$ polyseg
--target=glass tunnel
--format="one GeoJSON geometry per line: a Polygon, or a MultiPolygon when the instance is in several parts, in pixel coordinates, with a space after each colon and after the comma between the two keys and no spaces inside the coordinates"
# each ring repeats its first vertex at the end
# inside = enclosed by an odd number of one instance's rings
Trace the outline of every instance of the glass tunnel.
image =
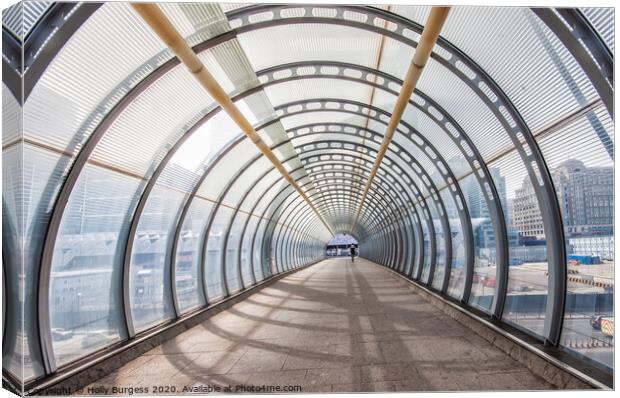
{"type": "Polygon", "coordinates": [[[180,320],[186,319],[280,274],[300,269],[328,258],[327,245],[338,234],[351,235],[359,245],[359,256],[393,270],[441,298],[571,362],[613,374],[614,227],[613,8],[576,8],[452,7],[412,95],[406,98],[389,146],[382,150],[412,60],[432,7],[410,6],[196,3],[160,3],[159,8],[204,69],[189,68],[129,3],[22,2],[3,11],[2,161],[3,365],[4,377],[30,386],[72,371],[180,320]],[[220,85],[228,103],[206,91],[195,78],[204,70],[220,85]]]}

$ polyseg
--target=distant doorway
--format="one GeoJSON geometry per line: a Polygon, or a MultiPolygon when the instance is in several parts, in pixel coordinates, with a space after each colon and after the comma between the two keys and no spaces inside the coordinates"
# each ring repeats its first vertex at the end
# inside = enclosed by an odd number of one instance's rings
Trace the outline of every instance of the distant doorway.
{"type": "Polygon", "coordinates": [[[326,255],[329,257],[333,257],[350,256],[350,246],[353,245],[356,250],[356,254],[359,250],[359,245],[357,240],[353,236],[346,234],[336,234],[328,243],[326,249],[326,255]]]}

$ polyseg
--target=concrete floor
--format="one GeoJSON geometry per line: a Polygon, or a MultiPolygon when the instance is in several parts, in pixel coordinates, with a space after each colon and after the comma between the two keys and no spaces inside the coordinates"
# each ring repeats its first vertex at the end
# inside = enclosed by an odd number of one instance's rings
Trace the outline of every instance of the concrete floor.
{"type": "Polygon", "coordinates": [[[231,386],[232,393],[240,386],[300,386],[303,392],[529,390],[553,389],[551,385],[531,373],[523,366],[415,294],[406,282],[370,262],[358,258],[353,265],[347,258],[327,260],[282,279],[221,313],[143,355],[85,389],[84,393],[130,393],[125,388],[146,387],[149,394],[189,393],[188,388],[195,388],[194,392],[208,392],[210,388],[231,386]]]}

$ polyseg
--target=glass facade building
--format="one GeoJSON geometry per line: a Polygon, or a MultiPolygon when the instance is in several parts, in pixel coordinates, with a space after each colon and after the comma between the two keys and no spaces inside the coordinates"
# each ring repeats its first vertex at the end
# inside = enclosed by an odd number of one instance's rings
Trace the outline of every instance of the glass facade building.
{"type": "Polygon", "coordinates": [[[614,128],[613,101],[614,10],[610,8],[556,9],[551,8],[453,7],[357,217],[356,212],[430,8],[421,6],[311,5],[297,4],[161,3],[164,13],[309,199],[305,201],[211,96],[201,86],[128,3],[71,3],[23,2],[3,11],[2,182],[4,309],[3,371],[20,382],[33,383],[215,304],[272,277],[322,260],[333,234],[351,234],[359,243],[359,255],[396,271],[449,299],[606,371],[613,372],[614,338],[591,326],[591,317],[613,317],[614,278],[613,225],[614,128]]]}

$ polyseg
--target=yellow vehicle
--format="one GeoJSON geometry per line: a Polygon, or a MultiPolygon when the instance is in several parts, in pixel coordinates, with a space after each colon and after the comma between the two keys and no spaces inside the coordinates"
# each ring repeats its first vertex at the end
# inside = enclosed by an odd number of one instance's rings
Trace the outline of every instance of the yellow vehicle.
{"type": "Polygon", "coordinates": [[[600,329],[602,333],[608,336],[613,338],[614,334],[614,319],[612,318],[602,318],[601,321],[601,325],[600,329]]]}

